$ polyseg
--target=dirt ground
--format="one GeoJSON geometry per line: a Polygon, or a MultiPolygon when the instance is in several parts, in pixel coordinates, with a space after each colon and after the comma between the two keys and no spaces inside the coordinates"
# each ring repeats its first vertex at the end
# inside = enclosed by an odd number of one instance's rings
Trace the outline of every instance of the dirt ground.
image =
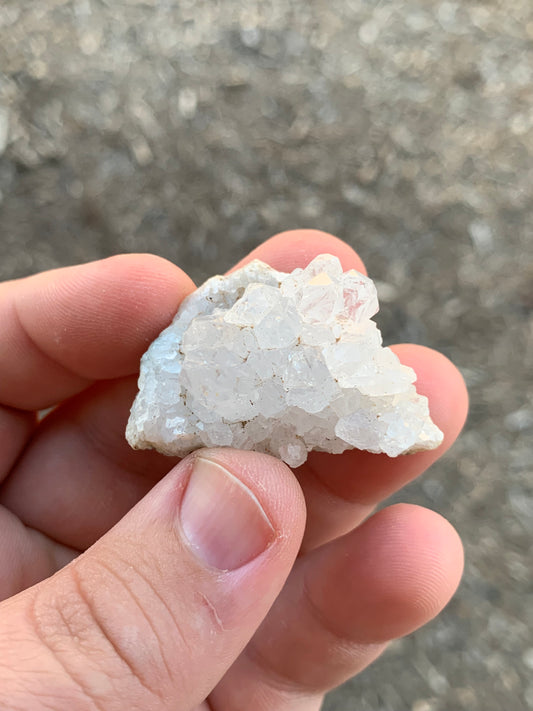
{"type": "Polygon", "coordinates": [[[4,279],[126,251],[149,251],[173,260],[199,280],[226,268],[269,235],[293,227],[316,227],[336,234],[358,249],[378,284],[383,307],[378,319],[387,342],[414,341],[442,350],[462,369],[471,393],[471,412],[466,431],[451,453],[399,498],[431,507],[451,519],[465,540],[467,561],[463,585],[444,613],[428,627],[396,643],[374,666],[329,696],[328,711],[520,711],[533,708],[532,572],[533,484],[531,474],[533,326],[533,6],[529,0],[272,0],[268,3],[206,0],[2,0],[0,7],[0,278],[4,279]]]}

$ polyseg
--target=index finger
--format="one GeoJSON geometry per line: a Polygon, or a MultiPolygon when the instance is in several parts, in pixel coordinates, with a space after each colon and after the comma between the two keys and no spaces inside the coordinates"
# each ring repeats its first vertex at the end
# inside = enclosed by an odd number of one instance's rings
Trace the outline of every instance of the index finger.
{"type": "Polygon", "coordinates": [[[121,377],[137,372],[140,357],[150,343],[172,319],[181,300],[196,287],[181,269],[164,259],[151,255],[118,255],[83,265],[54,270],[0,285],[0,403],[17,409],[34,410],[49,407],[79,392],[96,380],[121,377]]]}

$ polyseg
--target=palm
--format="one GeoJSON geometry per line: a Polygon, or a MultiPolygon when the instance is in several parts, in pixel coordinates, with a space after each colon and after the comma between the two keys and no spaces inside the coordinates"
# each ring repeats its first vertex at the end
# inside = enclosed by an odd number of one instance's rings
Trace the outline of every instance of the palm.
{"type": "MultiPolygon", "coordinates": [[[[171,468],[173,461],[154,452],[133,452],[124,441],[124,428],[135,391],[138,359],[152,338],[168,323],[182,297],[194,286],[178,268],[155,258],[131,256],[1,286],[0,296],[6,328],[0,341],[11,347],[0,348],[0,371],[8,374],[0,383],[0,527],[2,534],[0,549],[0,599],[6,598],[54,573],[108,531],[171,468]],[[33,412],[59,404],[39,425],[33,412]]],[[[429,396],[433,416],[447,437],[439,450],[396,459],[356,451],[337,456],[314,454],[296,473],[306,499],[307,521],[301,552],[282,592],[257,633],[205,703],[205,708],[240,708],[242,699],[255,698],[254,708],[318,709],[323,692],[362,669],[380,653],[390,639],[407,633],[432,618],[454,591],[461,570],[461,548],[453,528],[434,513],[412,506],[394,506],[365,521],[379,502],[426,469],[454,441],[465,417],[466,398],[459,374],[441,355],[418,346],[397,346],[397,354],[418,373],[418,390],[429,396]]],[[[346,245],[318,234],[274,239],[260,247],[258,256],[279,268],[294,268],[319,252],[338,253],[346,267],[362,268],[358,258],[346,245]]]]}

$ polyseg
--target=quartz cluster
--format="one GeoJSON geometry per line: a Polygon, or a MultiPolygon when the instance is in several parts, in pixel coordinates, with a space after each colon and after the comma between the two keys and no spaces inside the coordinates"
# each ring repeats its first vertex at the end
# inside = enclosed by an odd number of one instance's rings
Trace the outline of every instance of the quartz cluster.
{"type": "Polygon", "coordinates": [[[133,405],[125,436],[134,448],[154,448],[166,454],[182,456],[202,446],[228,446],[271,453],[294,467],[301,465],[311,450],[338,453],[355,448],[393,456],[438,447],[444,436],[430,419],[427,398],[416,393],[414,370],[401,364],[391,349],[382,346],[381,334],[372,318],[379,309],[374,282],[355,270],[344,272],[337,257],[321,254],[304,269],[299,268],[288,274],[280,272],[257,260],[226,276],[214,276],[183,301],[171,325],[153,342],[141,360],[138,394],[133,405]]]}

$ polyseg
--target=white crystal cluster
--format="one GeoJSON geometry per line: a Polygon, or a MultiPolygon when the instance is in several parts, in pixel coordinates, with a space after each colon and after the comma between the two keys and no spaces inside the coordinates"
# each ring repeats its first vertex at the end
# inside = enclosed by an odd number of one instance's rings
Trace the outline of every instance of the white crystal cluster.
{"type": "Polygon", "coordinates": [[[380,333],[372,318],[379,309],[374,282],[353,269],[344,274],[338,258],[322,254],[305,267],[286,275],[257,260],[229,275],[213,277],[183,301],[171,325],[154,341],[142,358],[138,392],[125,434],[134,448],[154,448],[166,454],[182,456],[202,446],[228,446],[272,453],[294,467],[301,465],[311,450],[339,453],[355,448],[393,456],[439,446],[444,435],[430,420],[427,398],[416,393],[414,370],[401,364],[392,350],[383,347],[380,333]]]}

